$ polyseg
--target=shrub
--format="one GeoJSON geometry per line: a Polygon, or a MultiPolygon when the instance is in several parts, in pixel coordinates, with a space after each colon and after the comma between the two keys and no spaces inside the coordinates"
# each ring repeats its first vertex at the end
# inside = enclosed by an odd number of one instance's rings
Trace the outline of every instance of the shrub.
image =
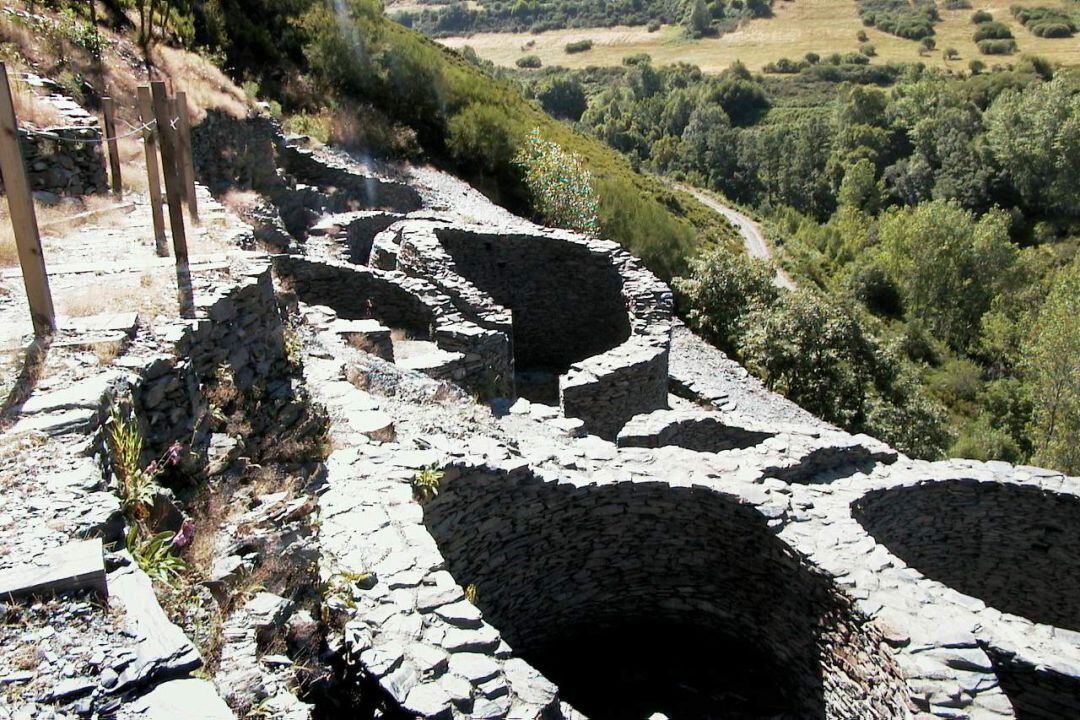
{"type": "Polygon", "coordinates": [[[970,9],[972,6],[970,0],[945,0],[944,7],[949,10],[970,9]]]}
{"type": "Polygon", "coordinates": [[[1039,7],[1026,7],[1013,5],[1011,9],[1012,14],[1031,32],[1037,36],[1047,38],[1057,38],[1070,37],[1076,30],[1076,25],[1072,18],[1065,12],[1057,8],[1039,7]]]}
{"type": "Polygon", "coordinates": [[[530,55],[526,55],[517,59],[515,63],[517,67],[525,69],[533,69],[540,68],[542,64],[541,58],[536,55],[532,54],[530,55]]]}
{"type": "Polygon", "coordinates": [[[599,231],[597,200],[593,188],[591,174],[581,166],[580,158],[576,154],[567,152],[554,143],[543,139],[537,127],[529,136],[515,159],[524,172],[525,184],[530,196],[534,210],[543,221],[557,227],[593,234],[599,231]]]}
{"type": "Polygon", "coordinates": [[[804,67],[800,64],[787,58],[781,58],[775,62],[767,64],[763,67],[763,71],[767,73],[784,74],[792,74],[797,73],[804,67]]]}
{"type": "Polygon", "coordinates": [[[661,21],[653,19],[648,22],[647,27],[647,32],[652,33],[658,31],[661,27],[661,21]]]}
{"type": "Polygon", "coordinates": [[[945,59],[950,60],[956,59],[960,56],[958,52],[954,47],[950,47],[945,49],[943,54],[945,59]]]}
{"type": "Polygon", "coordinates": [[[804,58],[808,64],[812,65],[816,65],[820,61],[820,57],[817,53],[811,52],[807,52],[804,58]]]}
{"type": "Polygon", "coordinates": [[[689,325],[719,347],[730,353],[738,347],[743,330],[742,323],[744,316],[757,307],[771,305],[779,294],[773,282],[773,269],[768,263],[748,257],[744,253],[721,250],[711,250],[691,262],[689,277],[676,279],[673,283],[689,325]]]}
{"type": "Polygon", "coordinates": [[[985,63],[977,59],[972,59],[969,63],[969,69],[972,75],[978,75],[984,71],[986,67],[985,63]]]}
{"type": "Polygon", "coordinates": [[[1005,55],[1014,53],[1018,47],[1014,39],[992,39],[990,40],[984,40],[977,43],[977,47],[982,54],[989,55],[1005,55]]]}
{"type": "Polygon", "coordinates": [[[857,32],[857,39],[860,43],[864,43],[868,41],[868,36],[864,29],[857,32]]]}
{"type": "Polygon", "coordinates": [[[992,39],[1011,39],[1013,36],[1009,27],[1002,23],[997,21],[991,21],[979,24],[974,34],[973,39],[976,43],[983,40],[992,39]]]}
{"type": "Polygon", "coordinates": [[[651,61],[651,56],[647,53],[637,53],[635,54],[629,55],[622,57],[622,64],[626,66],[650,65],[651,61]]]}
{"type": "Polygon", "coordinates": [[[870,43],[865,43],[860,46],[859,51],[862,55],[868,57],[872,57],[876,56],[876,49],[874,45],[870,43]]]}
{"type": "Polygon", "coordinates": [[[993,17],[991,13],[985,10],[980,9],[973,13],[971,17],[971,22],[976,25],[993,21],[993,17]]]}
{"type": "Polygon", "coordinates": [[[583,39],[585,40],[574,41],[566,44],[564,48],[565,53],[570,54],[574,54],[588,51],[592,49],[593,45],[593,41],[590,39],[583,39]]]}

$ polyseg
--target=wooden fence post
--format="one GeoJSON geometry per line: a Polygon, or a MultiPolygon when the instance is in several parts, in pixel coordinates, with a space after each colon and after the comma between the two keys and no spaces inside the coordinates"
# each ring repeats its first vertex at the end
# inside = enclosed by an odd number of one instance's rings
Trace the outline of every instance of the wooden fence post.
{"type": "Polygon", "coordinates": [[[56,328],[55,313],[37,223],[34,205],[18,135],[18,126],[5,63],[0,62],[0,166],[6,194],[35,335],[39,337],[50,335],[56,328]]]}
{"type": "Polygon", "coordinates": [[[161,81],[153,81],[151,85],[154,111],[159,139],[165,188],[176,266],[178,293],[181,316],[186,317],[194,317],[194,302],[191,282],[182,205],[182,186],[177,161],[175,132],[172,124],[174,117],[171,112],[171,102],[167,95],[165,83],[161,81]]]}
{"type": "Polygon", "coordinates": [[[116,138],[115,111],[115,105],[112,97],[105,97],[101,99],[104,119],[104,128],[107,141],[110,167],[112,193],[119,195],[122,193],[120,158],[118,152],[118,144],[116,138]]]}
{"type": "MultiPolygon", "coordinates": [[[[164,223],[157,141],[158,129],[155,122],[152,127],[147,127],[143,133],[146,165],[153,222],[156,253],[161,257],[168,257],[168,249],[164,223]]],[[[153,102],[150,86],[139,86],[137,90],[140,115],[142,123],[149,126],[154,120],[153,102]]]]}
{"type": "Polygon", "coordinates": [[[178,122],[177,127],[179,144],[179,154],[183,169],[183,175],[185,183],[185,191],[189,213],[194,223],[199,224],[198,208],[195,187],[195,181],[190,132],[190,121],[186,99],[186,94],[180,90],[176,95],[176,102],[178,122]]]}

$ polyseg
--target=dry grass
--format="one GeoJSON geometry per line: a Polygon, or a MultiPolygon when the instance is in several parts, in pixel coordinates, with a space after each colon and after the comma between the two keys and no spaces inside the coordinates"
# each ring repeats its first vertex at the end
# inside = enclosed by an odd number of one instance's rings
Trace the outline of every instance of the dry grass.
{"type": "MultiPolygon", "coordinates": [[[[618,65],[626,55],[645,52],[652,56],[655,64],[692,63],[707,72],[720,72],[738,59],[754,71],[782,57],[797,59],[812,51],[823,56],[833,52],[858,51],[857,32],[864,29],[878,52],[872,63],[903,62],[923,62],[929,65],[966,71],[968,60],[978,58],[990,65],[1010,62],[1008,58],[981,56],[972,40],[971,14],[978,9],[987,10],[1010,27],[1018,42],[1020,54],[1038,55],[1065,65],[1080,65],[1080,45],[1075,38],[1045,39],[1034,36],[1014,19],[1005,0],[973,0],[971,9],[941,10],[942,22],[935,26],[937,49],[921,57],[918,44],[862,25],[853,0],[796,0],[774,4],[774,18],[753,20],[736,31],[717,38],[685,39],[680,27],[666,26],[651,34],[643,27],[625,27],[557,30],[534,35],[526,33],[486,33],[440,40],[445,45],[457,48],[469,45],[482,57],[500,65],[513,66],[515,60],[526,54],[538,54],[545,65],[574,67],[618,65]],[[568,55],[562,50],[568,42],[590,38],[595,44],[591,51],[568,55]],[[945,61],[943,51],[950,47],[959,51],[959,59],[945,61]]],[[[1069,0],[1047,0],[1038,4],[1052,7],[1067,7],[1069,0]]]]}
{"type": "Polygon", "coordinates": [[[26,82],[16,77],[12,83],[13,87],[13,99],[16,116],[21,126],[30,125],[39,128],[57,127],[65,124],[65,120],[56,107],[35,93],[26,82]]]}
{"type": "Polygon", "coordinates": [[[131,273],[92,280],[76,288],[54,288],[54,299],[59,315],[69,317],[85,317],[110,312],[137,311],[142,318],[151,318],[161,315],[177,316],[179,311],[176,298],[175,283],[169,268],[161,268],[154,271],[136,275],[131,273]]]}
{"type": "Polygon", "coordinates": [[[198,55],[182,50],[157,44],[151,51],[151,58],[157,68],[165,72],[173,81],[175,89],[183,91],[187,94],[188,105],[196,123],[201,121],[209,110],[218,110],[236,118],[246,117],[251,109],[250,101],[246,94],[208,60],[198,55]]]}
{"type": "MultiPolygon", "coordinates": [[[[35,202],[35,212],[42,238],[62,237],[79,228],[91,223],[97,226],[117,225],[122,223],[130,208],[120,203],[113,196],[91,195],[69,201],[57,206],[53,206],[35,202]]],[[[0,268],[18,266],[18,253],[7,204],[0,202],[0,268]]]]}

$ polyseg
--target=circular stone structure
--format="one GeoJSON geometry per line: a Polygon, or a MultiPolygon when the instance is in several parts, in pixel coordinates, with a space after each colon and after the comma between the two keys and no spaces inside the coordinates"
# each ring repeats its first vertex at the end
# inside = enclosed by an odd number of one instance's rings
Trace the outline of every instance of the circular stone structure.
{"type": "Polygon", "coordinates": [[[959,478],[911,486],[874,490],[852,505],[854,515],[869,533],[909,566],[961,592],[979,598],[992,607],[1042,623],[1080,631],[1080,498],[1036,487],[959,478]]]}
{"type": "Polygon", "coordinates": [[[457,582],[476,587],[477,605],[514,651],[559,686],[561,697],[591,719],[645,717],[657,712],[673,718],[824,718],[907,718],[906,688],[890,655],[880,649],[881,637],[834,584],[776,537],[763,514],[741,498],[712,490],[673,487],[662,481],[585,486],[548,480],[529,473],[509,481],[482,470],[463,471],[424,506],[424,520],[457,582]]]}

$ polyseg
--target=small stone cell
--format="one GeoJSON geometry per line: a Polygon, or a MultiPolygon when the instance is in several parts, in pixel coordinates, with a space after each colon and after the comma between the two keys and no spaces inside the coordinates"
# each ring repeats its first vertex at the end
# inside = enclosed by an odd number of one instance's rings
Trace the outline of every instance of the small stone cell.
{"type": "Polygon", "coordinates": [[[981,600],[1001,611],[1019,615],[1036,622],[1080,631],[1080,498],[1031,486],[957,479],[873,491],[853,504],[854,515],[866,530],[899,558],[928,577],[981,600]]]}
{"type": "Polygon", "coordinates": [[[659,712],[670,718],[907,718],[905,684],[876,631],[853,607],[851,600],[775,536],[756,508],[723,494],[655,483],[623,483],[583,487],[549,481],[530,474],[508,476],[481,468],[444,482],[440,494],[424,506],[425,521],[457,582],[477,586],[477,603],[515,652],[559,686],[561,698],[592,719],[645,718],[659,712]]]}

